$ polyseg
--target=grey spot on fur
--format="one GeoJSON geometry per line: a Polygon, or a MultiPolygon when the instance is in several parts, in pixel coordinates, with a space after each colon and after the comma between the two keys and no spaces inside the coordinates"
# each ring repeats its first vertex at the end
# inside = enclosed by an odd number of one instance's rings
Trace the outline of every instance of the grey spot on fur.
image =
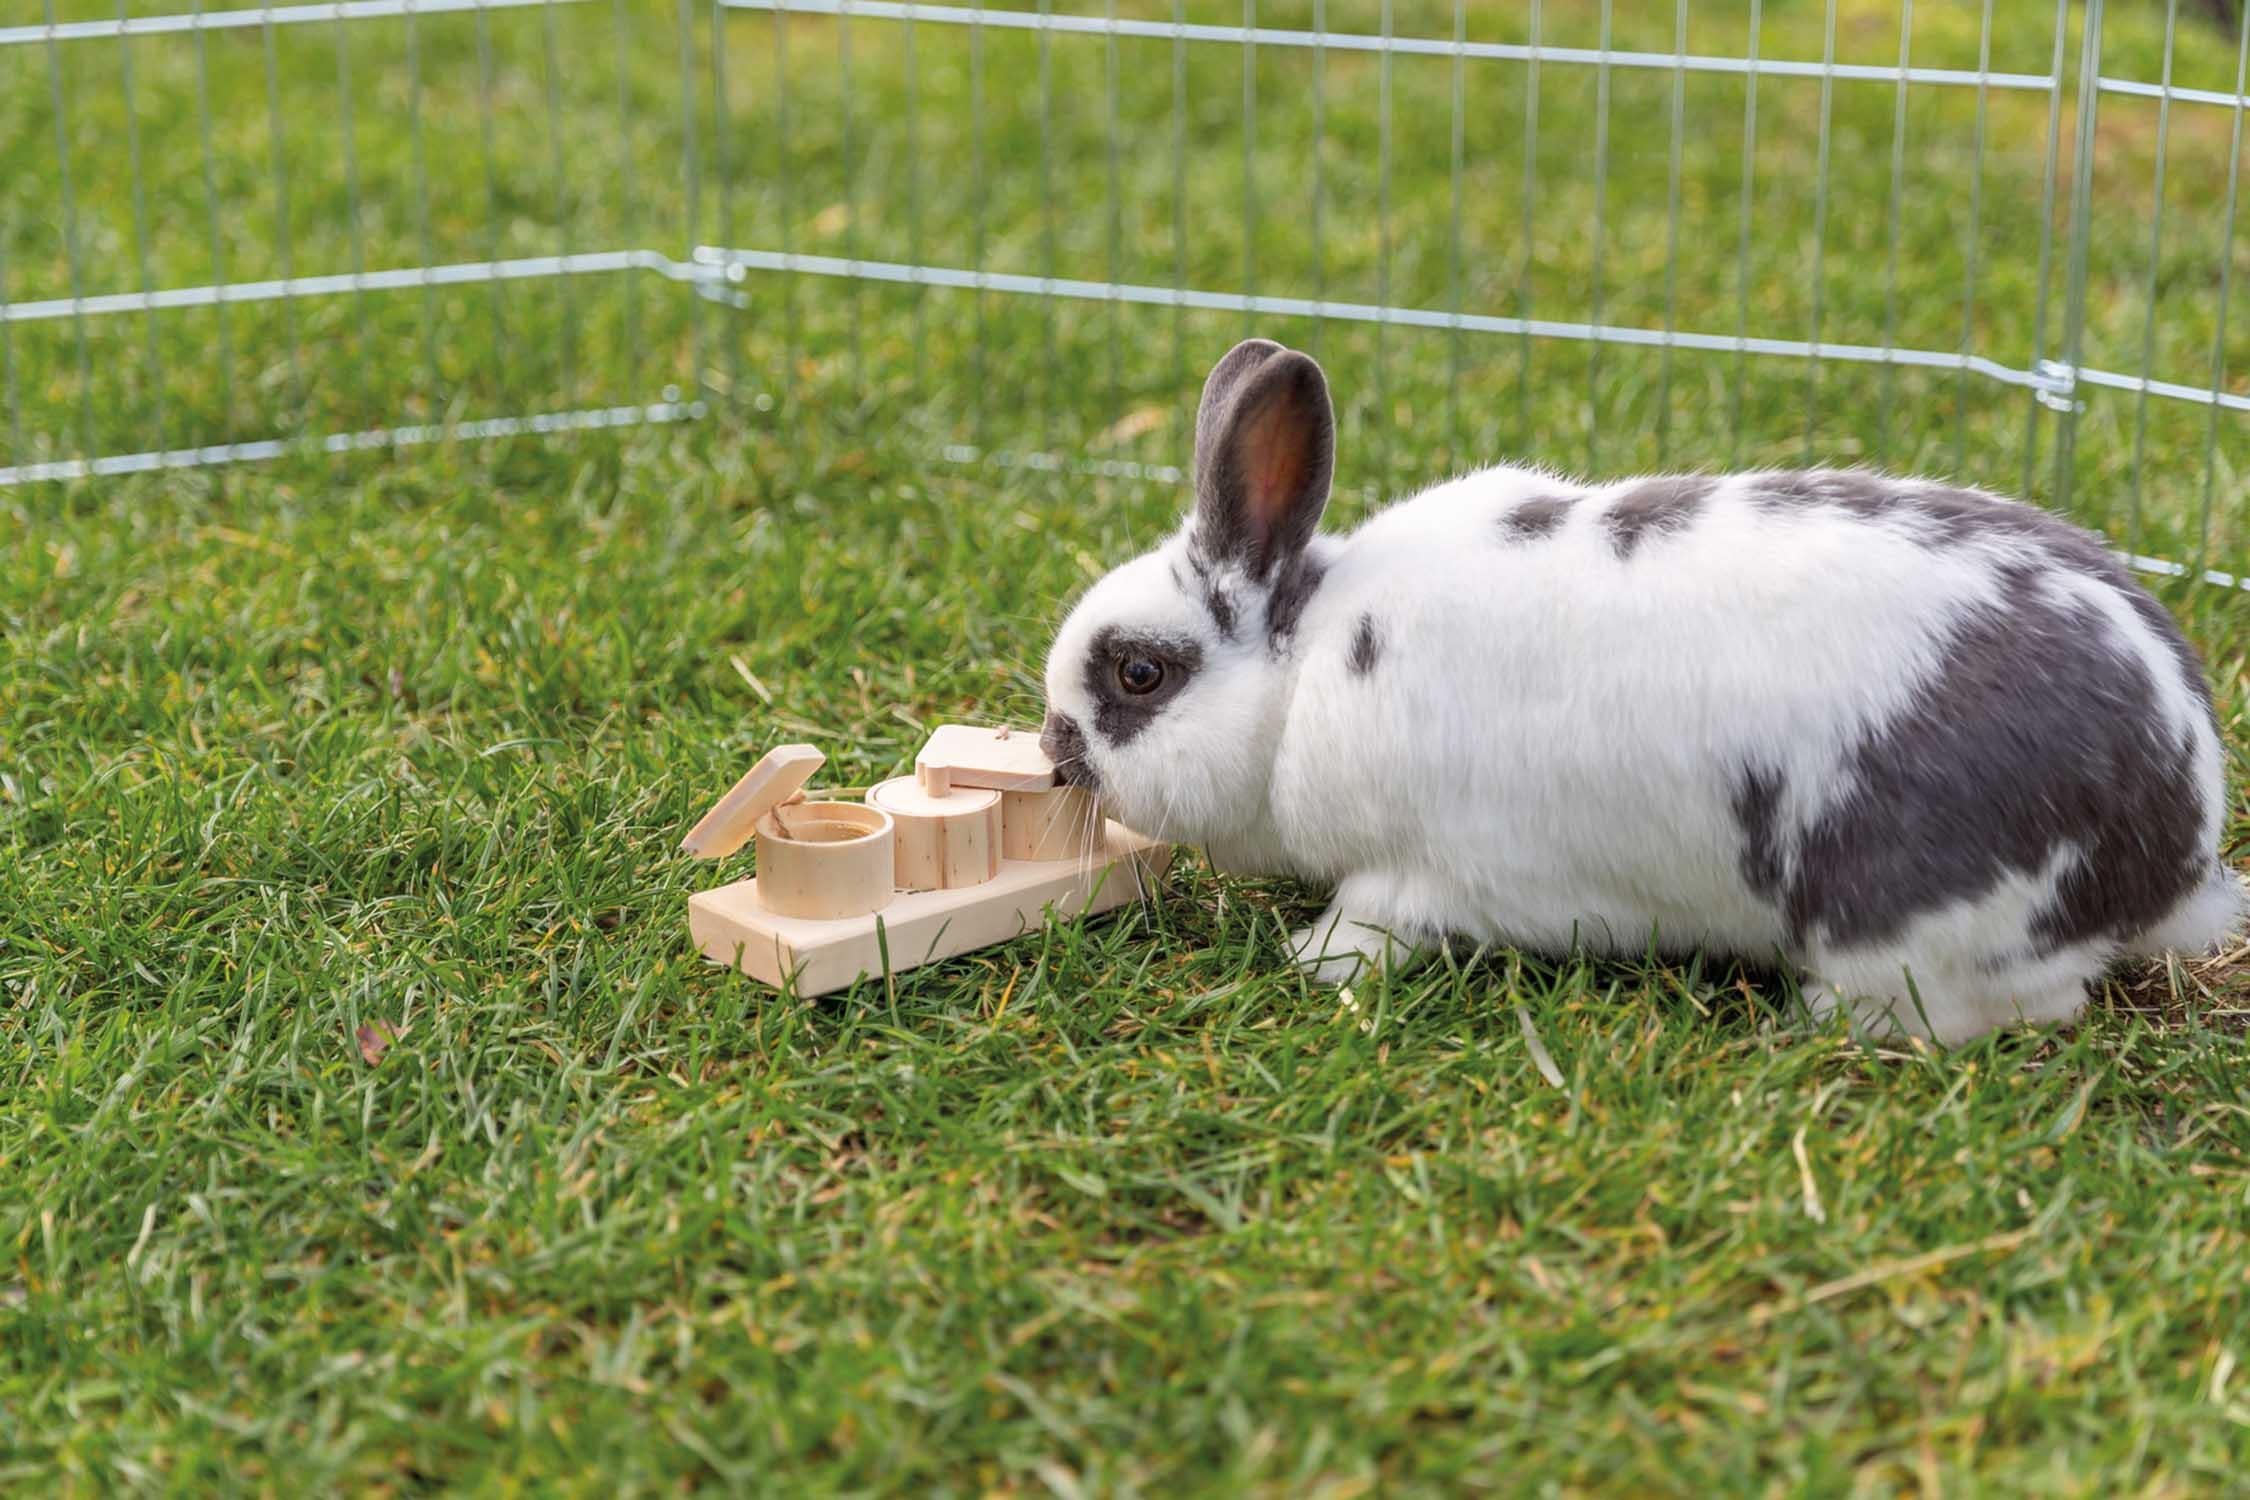
{"type": "Polygon", "coordinates": [[[1303,609],[1324,580],[1326,567],[1307,554],[1278,580],[1269,596],[1267,617],[1269,644],[1278,653],[1292,640],[1303,609]]]}
{"type": "Polygon", "coordinates": [[[1510,540],[1531,540],[1545,537],[1558,529],[1574,502],[1570,497],[1542,497],[1523,502],[1501,518],[1500,525],[1510,540]]]}
{"type": "Polygon", "coordinates": [[[1382,644],[1372,615],[1363,613],[1360,618],[1349,651],[1347,661],[1352,675],[1364,677],[1373,670],[1381,654],[1382,644]]]}
{"type": "Polygon", "coordinates": [[[1234,637],[1237,617],[1235,607],[1231,598],[1223,589],[1213,587],[1205,590],[1204,603],[1221,635],[1230,640],[1234,637]]]}
{"type": "Polygon", "coordinates": [[[1823,507],[1837,508],[1864,520],[1877,520],[1892,512],[1900,499],[1902,487],[1896,482],[1864,472],[1836,470],[1807,470],[1766,475],[1750,495],[1752,501],[1768,511],[1823,507]]]}
{"type": "Polygon", "coordinates": [[[1976,491],[1918,481],[1897,480],[1858,471],[1812,470],[1766,475],[1749,496],[1768,512],[1813,508],[1835,509],[1870,523],[1896,522],[1927,547],[2002,546],[2030,553],[2062,569],[2100,581],[2119,594],[2174,657],[2183,684],[2208,708],[2212,699],[2200,661],[2170,615],[2098,536],[2035,506],[1976,491]]]}
{"type": "Polygon", "coordinates": [[[2012,541],[2043,551],[2057,562],[2083,572],[2123,571],[2099,538],[2037,507],[1969,490],[1924,484],[1905,490],[1896,502],[1910,513],[1929,537],[1943,545],[1965,545],[1983,541],[2012,541]]]}
{"type": "Polygon", "coordinates": [[[1733,813],[1744,838],[1739,867],[1746,884],[1757,894],[1772,901],[1780,898],[1787,870],[1779,825],[1780,803],[1786,786],[1778,771],[1753,766],[1742,769],[1733,794],[1733,813]]]}
{"type": "Polygon", "coordinates": [[[1689,525],[1716,481],[1707,476],[1689,475],[1652,479],[1632,487],[1610,504],[1602,518],[1618,558],[1629,558],[1647,537],[1678,532],[1689,525]]]}
{"type": "MultiPolygon", "coordinates": [[[[1197,593],[1222,637],[1229,640],[1234,639],[1237,620],[1237,612],[1233,598],[1219,582],[1213,565],[1200,554],[1191,549],[1188,553],[1188,562],[1196,577],[1197,587],[1193,592],[1197,593]]],[[[1175,567],[1174,578],[1184,592],[1191,592],[1179,577],[1175,567]]]]}
{"type": "Polygon", "coordinates": [[[1905,710],[1865,738],[1849,756],[1852,791],[1797,836],[1794,861],[1784,860],[1777,818],[1782,785],[1771,773],[1744,771],[1733,793],[1744,877],[1755,891],[1779,902],[1794,943],[1812,936],[1846,948],[1891,940],[1917,915],[1988,894],[2006,875],[2040,873],[2066,844],[2080,856],[2060,877],[2051,903],[2033,921],[2033,937],[2048,948],[2126,938],[2158,922],[2208,877],[2211,856],[2200,847],[2192,741],[2169,737],[2142,661],[2109,642],[2109,625],[2088,606],[2058,600],[2041,581],[2044,570],[2018,565],[2005,572],[2003,604],[1964,616],[1944,648],[1941,667],[1905,710]]]}

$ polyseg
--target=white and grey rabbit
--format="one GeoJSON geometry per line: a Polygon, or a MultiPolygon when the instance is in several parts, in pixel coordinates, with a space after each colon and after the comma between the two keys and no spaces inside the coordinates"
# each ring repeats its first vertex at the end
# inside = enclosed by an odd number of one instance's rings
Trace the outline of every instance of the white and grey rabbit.
{"type": "Polygon", "coordinates": [[[1765,472],[1582,484],[1529,468],[1497,467],[1446,482],[1381,511],[1345,537],[1317,533],[1333,470],[1334,418],[1322,369],[1307,355],[1254,339],[1228,352],[1208,377],[1196,426],[1195,507],[1175,537],[1100,579],[1060,626],[1046,667],[1048,754],[1130,827],[1207,848],[1218,866],[1335,884],[1334,903],[1293,941],[1298,959],[1331,983],[1455,939],[1553,952],[1713,952],[1790,965],[1817,1015],[1847,1007],[1856,1025],[1959,1040],[2012,1021],[2075,1017],[2093,980],[2118,955],[2210,951],[2241,927],[2244,888],[2216,853],[2225,809],[2224,758],[2200,664],[2170,618],[2095,537],[2028,506],[1967,490],[1855,471],[1765,472]]]}

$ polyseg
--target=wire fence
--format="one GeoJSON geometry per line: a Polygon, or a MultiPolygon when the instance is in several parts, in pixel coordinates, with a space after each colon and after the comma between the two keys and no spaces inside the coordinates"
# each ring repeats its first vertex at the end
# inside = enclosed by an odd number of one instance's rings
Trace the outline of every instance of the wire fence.
{"type": "Polygon", "coordinates": [[[2164,0],[1992,0],[1941,9],[1909,0],[1703,0],[1617,9],[1611,0],[1240,0],[941,5],[865,0],[388,0],[226,9],[43,0],[37,23],[0,25],[0,486],[213,466],[280,456],[690,420],[725,408],[765,437],[880,420],[949,460],[1162,481],[1180,476],[1197,370],[1249,326],[1321,353],[1343,406],[1347,487],[1369,496],[1503,457],[1595,470],[1827,460],[1941,471],[2037,497],[2109,532],[2144,566],[2235,580],[2246,554],[2239,481],[2250,447],[2250,318],[2231,317],[2250,30],[2164,0]]]}

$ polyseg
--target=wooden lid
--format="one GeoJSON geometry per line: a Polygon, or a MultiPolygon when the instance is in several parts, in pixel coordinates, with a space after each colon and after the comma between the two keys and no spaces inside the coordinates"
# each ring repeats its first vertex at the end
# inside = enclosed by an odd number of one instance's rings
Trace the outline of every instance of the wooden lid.
{"type": "Polygon", "coordinates": [[[999,799],[1000,793],[988,789],[957,787],[944,795],[933,795],[914,777],[900,777],[878,784],[867,793],[867,802],[889,812],[913,817],[938,818],[979,814],[991,808],[999,799]]]}
{"type": "Polygon", "coordinates": [[[700,820],[682,842],[681,851],[699,859],[717,859],[732,854],[749,841],[760,818],[798,794],[824,762],[823,753],[810,744],[785,744],[768,751],[700,820]]]}
{"type": "Polygon", "coordinates": [[[1055,768],[1041,748],[1037,730],[1017,728],[980,728],[963,725],[945,725],[938,728],[916,757],[916,769],[943,768],[954,786],[1006,791],[1035,791],[1053,787],[1059,782],[1055,768]]]}

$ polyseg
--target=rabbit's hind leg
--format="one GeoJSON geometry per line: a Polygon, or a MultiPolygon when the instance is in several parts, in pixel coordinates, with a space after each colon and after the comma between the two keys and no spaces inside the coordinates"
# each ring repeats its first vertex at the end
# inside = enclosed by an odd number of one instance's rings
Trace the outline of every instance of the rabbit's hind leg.
{"type": "Polygon", "coordinates": [[[1846,949],[1824,948],[1809,955],[1803,995],[1816,1020],[1846,1012],[1855,1034],[1872,1039],[1903,1034],[1951,1045],[2011,1024],[2073,1021],[2085,1007],[2088,983],[2100,975],[2109,955],[2088,944],[2039,953],[2016,949],[1998,952],[1888,943],[1846,949]]]}

